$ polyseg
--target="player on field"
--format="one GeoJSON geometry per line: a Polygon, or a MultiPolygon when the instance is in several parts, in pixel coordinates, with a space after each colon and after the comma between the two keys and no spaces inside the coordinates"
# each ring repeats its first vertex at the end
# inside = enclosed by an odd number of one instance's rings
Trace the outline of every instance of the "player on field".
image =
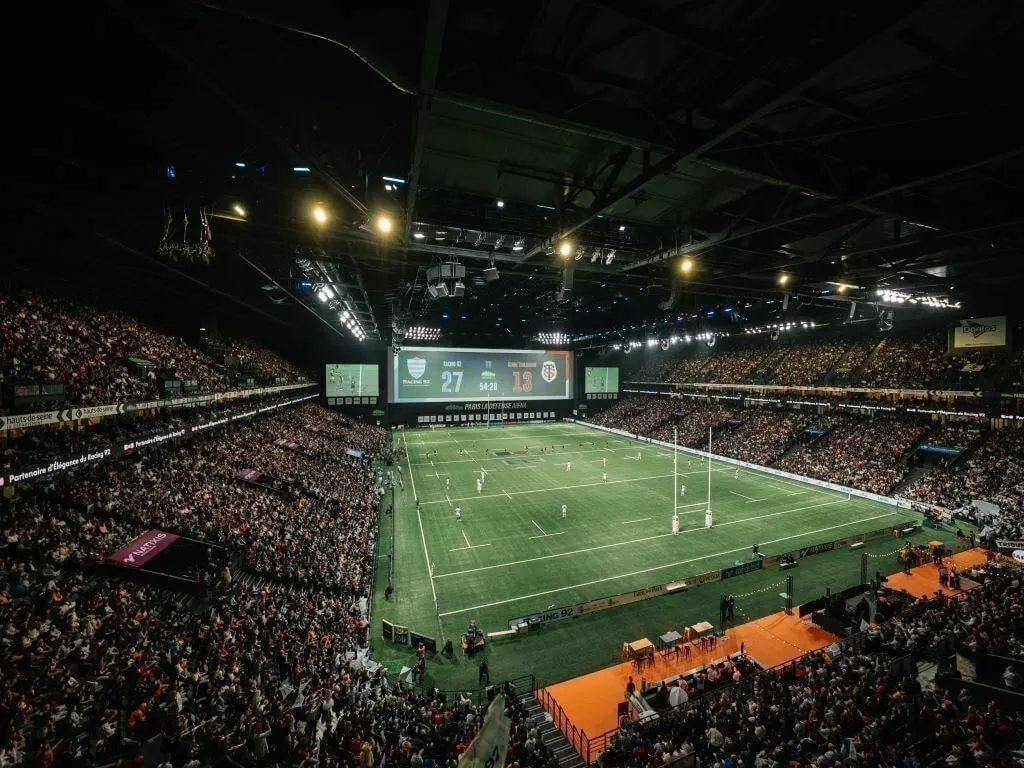
{"type": "Polygon", "coordinates": [[[739,475],[739,468],[737,468],[734,473],[734,479],[738,479],[739,475]]]}
{"type": "Polygon", "coordinates": [[[461,507],[457,505],[455,508],[455,517],[456,521],[461,521],[461,507]]]}
{"type": "Polygon", "coordinates": [[[563,504],[561,508],[562,516],[563,520],[567,515],[567,505],[563,504]]]}
{"type": "Polygon", "coordinates": [[[605,482],[607,482],[607,473],[602,473],[602,480],[605,482]]]}
{"type": "Polygon", "coordinates": [[[447,491],[450,487],[450,477],[446,477],[446,489],[447,491]]]}
{"type": "Polygon", "coordinates": [[[415,501],[416,511],[418,513],[419,513],[421,509],[421,504],[418,499],[415,501]]]}
{"type": "Polygon", "coordinates": [[[636,458],[639,462],[641,459],[641,453],[642,452],[638,451],[636,458]]]}
{"type": "Polygon", "coordinates": [[[566,470],[567,472],[571,470],[571,466],[572,466],[571,462],[567,462],[566,465],[566,470]]]}
{"type": "Polygon", "coordinates": [[[603,457],[602,462],[603,460],[603,466],[605,466],[606,468],[607,462],[607,457],[603,457]]]}
{"type": "Polygon", "coordinates": [[[477,479],[476,483],[476,487],[479,495],[482,491],[482,481],[479,479],[477,479]]]}
{"type": "Polygon", "coordinates": [[[680,496],[681,498],[685,496],[686,489],[686,485],[684,484],[680,486],[680,496]]]}

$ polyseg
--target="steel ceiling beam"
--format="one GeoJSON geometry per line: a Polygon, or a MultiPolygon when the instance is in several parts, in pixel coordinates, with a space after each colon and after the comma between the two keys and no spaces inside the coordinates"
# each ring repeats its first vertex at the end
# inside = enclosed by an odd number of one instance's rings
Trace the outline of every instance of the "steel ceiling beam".
{"type": "MultiPolygon", "coordinates": [[[[627,5],[616,0],[583,0],[588,4],[616,15],[631,23],[653,31],[674,37],[681,42],[729,63],[736,63],[736,58],[729,49],[728,43],[720,39],[713,33],[682,21],[666,19],[663,13],[647,13],[633,4],[627,5]]],[[[859,120],[856,108],[828,95],[813,93],[801,93],[798,98],[807,103],[851,120],[859,120]]],[[[755,72],[751,78],[779,91],[784,87],[761,72],[755,72]]],[[[670,72],[676,68],[670,67],[670,72]]]]}
{"type": "MultiPolygon", "coordinates": [[[[247,122],[270,139],[287,156],[291,158],[298,156],[293,144],[287,137],[271,127],[251,110],[234,97],[211,77],[198,68],[191,57],[186,55],[160,35],[132,9],[125,5],[118,3],[115,7],[136,29],[169,58],[195,78],[232,108],[247,122]]],[[[367,208],[347,187],[319,164],[304,158],[304,162],[326,183],[363,217],[369,216],[367,208]]],[[[219,10],[224,9],[214,6],[207,6],[219,10]]]]}
{"type": "Polygon", "coordinates": [[[449,0],[431,0],[428,7],[426,28],[419,85],[418,106],[415,119],[413,147],[407,194],[406,214],[403,238],[408,243],[414,218],[419,187],[423,152],[425,141],[425,124],[429,119],[431,104],[436,86],[440,59],[449,7],[449,0]]]}
{"type": "Polygon", "coordinates": [[[785,216],[737,230],[724,230],[703,241],[678,248],[670,249],[622,267],[620,271],[626,272],[679,256],[697,254],[710,248],[767,231],[778,229],[804,220],[850,208],[865,210],[874,213],[874,209],[861,207],[877,198],[884,197],[938,181],[992,163],[1007,159],[1020,153],[1024,147],[1019,147],[954,167],[902,182],[850,200],[837,200],[833,198],[822,204],[813,205],[801,213],[785,216]]]}
{"type": "Polygon", "coordinates": [[[846,39],[833,45],[810,66],[811,71],[741,118],[720,129],[690,149],[673,151],[655,165],[592,206],[585,215],[546,241],[533,248],[523,256],[524,263],[558,241],[568,237],[623,200],[640,191],[681,162],[693,161],[791,101],[812,85],[822,80],[849,55],[882,36],[897,30],[907,23],[920,4],[902,2],[893,4],[897,9],[893,16],[884,18],[882,26],[877,24],[877,16],[873,15],[869,19],[861,18],[850,24],[846,32],[846,39]]]}

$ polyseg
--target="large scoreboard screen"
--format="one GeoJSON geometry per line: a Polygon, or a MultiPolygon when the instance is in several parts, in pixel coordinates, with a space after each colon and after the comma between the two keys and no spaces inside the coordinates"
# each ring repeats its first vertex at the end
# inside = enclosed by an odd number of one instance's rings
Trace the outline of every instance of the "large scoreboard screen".
{"type": "Polygon", "coordinates": [[[587,367],[585,370],[585,394],[600,393],[618,393],[619,389],[619,369],[616,367],[587,367]]]}
{"type": "Polygon", "coordinates": [[[375,397],[379,396],[379,366],[372,364],[327,364],[325,372],[326,390],[326,397],[361,396],[368,396],[375,397]]]}
{"type": "Polygon", "coordinates": [[[389,375],[390,401],[394,403],[439,402],[461,402],[510,399],[523,400],[571,399],[573,390],[571,352],[563,350],[508,350],[496,349],[411,347],[402,349],[393,355],[389,375]]]}

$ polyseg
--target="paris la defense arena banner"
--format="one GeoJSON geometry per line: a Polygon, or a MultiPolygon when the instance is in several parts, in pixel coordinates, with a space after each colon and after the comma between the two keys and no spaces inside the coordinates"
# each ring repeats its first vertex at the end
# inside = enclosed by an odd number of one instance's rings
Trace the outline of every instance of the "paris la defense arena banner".
{"type": "Polygon", "coordinates": [[[389,393],[391,403],[412,403],[571,399],[573,392],[571,352],[563,350],[506,350],[502,349],[410,347],[394,353],[389,371],[389,393]]]}
{"type": "Polygon", "coordinates": [[[987,317],[961,319],[951,330],[952,351],[968,349],[995,347],[1003,347],[1008,344],[1007,331],[1007,316],[993,316],[987,317]]]}

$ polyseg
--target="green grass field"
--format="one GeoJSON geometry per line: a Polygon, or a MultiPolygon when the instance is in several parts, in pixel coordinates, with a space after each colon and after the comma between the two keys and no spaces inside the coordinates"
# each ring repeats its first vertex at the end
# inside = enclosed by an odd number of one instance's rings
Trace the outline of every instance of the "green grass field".
{"type": "MultiPolygon", "coordinates": [[[[386,575],[378,574],[374,621],[385,618],[426,634],[456,641],[472,618],[487,632],[506,628],[509,619],[545,609],[570,605],[677,580],[750,560],[752,543],[769,555],[919,519],[916,513],[806,484],[714,461],[711,468],[713,528],[704,528],[708,478],[707,463],[681,452],[678,460],[679,482],[687,487],[678,502],[682,533],[672,536],[673,459],[670,451],[572,424],[548,424],[489,429],[469,428],[396,432],[407,453],[404,491],[396,491],[395,514],[383,520],[381,568],[387,563],[386,543],[395,529],[394,596],[386,603],[382,598],[386,575]],[[487,477],[479,494],[475,483],[484,469],[487,477]],[[504,448],[515,455],[494,456],[504,448]]],[[[546,626],[539,632],[490,644],[487,653],[493,676],[534,672],[546,683],[614,661],[620,642],[705,619],[717,621],[717,597],[722,590],[740,594],[779,581],[775,568],[728,581],[728,589],[715,584],[546,626]],[[580,643],[579,632],[587,634],[587,645],[580,643]]],[[[795,571],[797,602],[821,595],[826,585],[841,589],[859,580],[859,554],[849,552],[806,558],[795,571]]],[[[428,683],[454,687],[470,686],[475,666],[458,654],[454,661],[440,661],[428,674],[428,683]]],[[[768,591],[739,605],[755,617],[782,607],[776,592],[768,591]]],[[[410,652],[375,642],[376,654],[387,664],[406,663],[410,652]]],[[[868,552],[891,551],[892,541],[884,540],[868,552]]],[[[894,571],[895,562],[878,565],[883,570],[894,571]]]]}

